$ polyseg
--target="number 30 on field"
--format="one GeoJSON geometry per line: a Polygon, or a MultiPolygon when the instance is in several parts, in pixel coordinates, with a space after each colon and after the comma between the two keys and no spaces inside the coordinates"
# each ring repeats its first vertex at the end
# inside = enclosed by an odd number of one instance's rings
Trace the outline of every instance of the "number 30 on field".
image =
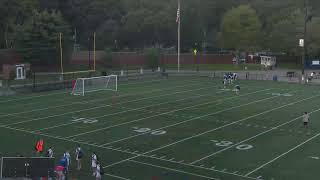
{"type": "MultiPolygon", "coordinates": [[[[233,145],[234,143],[230,141],[223,141],[211,140],[211,142],[214,142],[216,146],[223,147],[228,147],[233,145]]],[[[248,144],[241,144],[235,147],[235,148],[239,150],[248,150],[253,148],[253,146],[248,144]]]]}

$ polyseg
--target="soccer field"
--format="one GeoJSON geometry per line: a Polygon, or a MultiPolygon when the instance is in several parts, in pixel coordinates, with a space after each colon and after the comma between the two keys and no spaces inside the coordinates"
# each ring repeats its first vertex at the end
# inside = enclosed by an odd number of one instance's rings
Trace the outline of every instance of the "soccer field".
{"type": "Polygon", "coordinates": [[[206,77],[169,77],[169,79],[160,79],[125,82],[120,82],[117,93],[106,91],[89,93],[84,96],[73,96],[68,92],[63,91],[4,97],[0,97],[0,156],[16,156],[20,154],[27,156],[33,156],[35,142],[40,138],[44,139],[46,148],[52,145],[56,158],[60,158],[65,150],[69,150],[72,154],[72,161],[71,176],[77,179],[95,179],[91,176],[90,167],[91,153],[96,151],[105,171],[105,179],[142,180],[203,180],[207,179],[240,180],[260,179],[267,180],[319,180],[320,146],[320,96],[319,87],[267,81],[240,81],[241,92],[238,96],[232,91],[233,87],[222,89],[221,79],[213,79],[206,77]],[[78,173],[75,169],[74,151],[78,144],[84,149],[84,155],[83,170],[78,173]],[[301,115],[306,111],[310,113],[311,121],[309,129],[303,128],[301,115]]]}

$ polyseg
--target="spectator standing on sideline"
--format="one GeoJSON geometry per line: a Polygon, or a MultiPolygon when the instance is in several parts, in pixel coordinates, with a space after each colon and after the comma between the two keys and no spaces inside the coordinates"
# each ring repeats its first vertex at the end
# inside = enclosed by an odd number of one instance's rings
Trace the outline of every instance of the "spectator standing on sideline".
{"type": "Polygon", "coordinates": [[[92,176],[95,176],[96,175],[97,163],[98,159],[96,154],[94,151],[92,154],[91,162],[92,172],[93,172],[92,176]]]}
{"type": "Polygon", "coordinates": [[[77,167],[78,168],[76,169],[80,171],[82,166],[81,161],[81,160],[83,157],[83,152],[79,144],[77,148],[76,149],[76,153],[75,151],[76,155],[77,167]]]}
{"type": "Polygon", "coordinates": [[[46,155],[47,157],[51,158],[55,157],[54,156],[53,148],[51,147],[47,150],[46,155]]]}

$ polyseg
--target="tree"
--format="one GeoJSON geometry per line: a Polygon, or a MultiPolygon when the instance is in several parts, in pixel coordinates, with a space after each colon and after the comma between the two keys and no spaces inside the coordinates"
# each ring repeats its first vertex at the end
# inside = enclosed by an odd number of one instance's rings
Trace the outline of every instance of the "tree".
{"type": "Polygon", "coordinates": [[[63,34],[63,38],[64,48],[68,45],[70,38],[70,29],[68,25],[64,20],[60,12],[52,11],[53,12],[44,11],[40,12],[35,10],[33,13],[23,25],[16,25],[18,42],[16,47],[25,61],[34,64],[56,64],[60,56],[59,41],[59,34],[62,33],[63,34]]]}
{"type": "Polygon", "coordinates": [[[111,48],[107,48],[103,51],[105,52],[104,59],[104,66],[107,68],[112,68],[113,64],[113,61],[112,52],[111,48]]]}
{"type": "Polygon", "coordinates": [[[148,64],[147,62],[148,67],[149,67],[154,71],[159,65],[159,53],[158,49],[154,48],[151,48],[147,49],[147,56],[148,64]]]}
{"type": "Polygon", "coordinates": [[[223,19],[221,30],[221,35],[219,40],[221,44],[224,48],[240,50],[251,50],[259,48],[259,41],[261,36],[260,32],[261,28],[261,24],[254,9],[253,9],[248,5],[242,5],[232,9],[226,13],[223,19]]]}
{"type": "Polygon", "coordinates": [[[18,24],[22,24],[26,19],[26,18],[32,14],[32,10],[38,8],[38,4],[37,0],[0,0],[0,35],[1,33],[0,40],[0,48],[9,48],[13,46],[15,38],[14,35],[14,27],[18,24]]]}
{"type": "Polygon", "coordinates": [[[272,31],[271,31],[269,36],[268,37],[269,45],[270,49],[276,52],[285,52],[289,54],[296,55],[300,55],[300,47],[298,47],[298,43],[300,38],[303,38],[303,32],[304,22],[303,17],[304,19],[303,12],[299,9],[294,10],[296,11],[291,12],[288,16],[281,18],[281,20],[275,23],[272,27],[272,31]]]}

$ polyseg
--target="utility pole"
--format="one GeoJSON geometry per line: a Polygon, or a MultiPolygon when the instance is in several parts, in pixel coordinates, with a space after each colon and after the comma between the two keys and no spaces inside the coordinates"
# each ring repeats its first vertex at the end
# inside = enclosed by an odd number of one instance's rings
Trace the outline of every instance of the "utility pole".
{"type": "Polygon", "coordinates": [[[180,47],[181,49],[180,45],[181,47],[180,40],[181,36],[180,32],[181,26],[181,17],[180,19],[181,13],[181,5],[180,0],[178,0],[178,5],[177,16],[177,20],[176,20],[178,24],[178,72],[180,72],[180,47]]]}
{"type": "Polygon", "coordinates": [[[305,13],[304,18],[304,32],[303,36],[304,42],[303,48],[302,63],[302,81],[306,80],[305,79],[305,64],[306,58],[307,44],[306,40],[307,34],[307,30],[308,14],[308,3],[307,1],[309,0],[304,0],[304,12],[305,10],[304,15],[305,13]]]}

